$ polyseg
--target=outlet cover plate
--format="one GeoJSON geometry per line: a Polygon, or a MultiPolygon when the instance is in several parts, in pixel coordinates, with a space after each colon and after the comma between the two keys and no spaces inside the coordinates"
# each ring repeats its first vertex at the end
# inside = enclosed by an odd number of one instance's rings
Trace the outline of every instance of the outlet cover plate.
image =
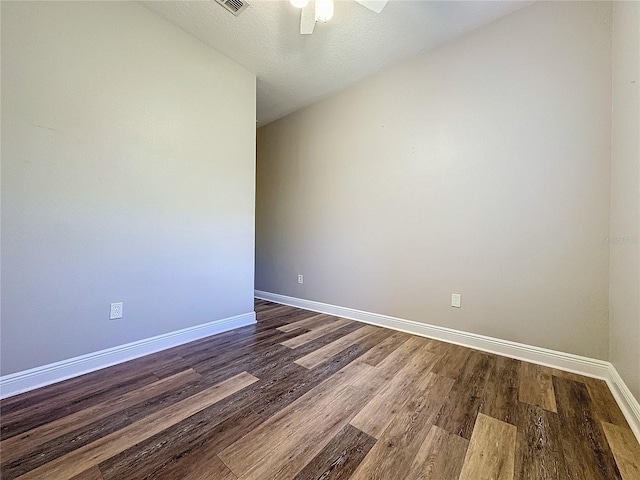
{"type": "Polygon", "coordinates": [[[461,306],[461,294],[459,294],[453,293],[451,297],[451,306],[456,308],[460,308],[461,306]]]}
{"type": "Polygon", "coordinates": [[[123,302],[119,302],[115,303],[111,303],[110,306],[110,319],[117,319],[122,318],[123,314],[123,302]]]}

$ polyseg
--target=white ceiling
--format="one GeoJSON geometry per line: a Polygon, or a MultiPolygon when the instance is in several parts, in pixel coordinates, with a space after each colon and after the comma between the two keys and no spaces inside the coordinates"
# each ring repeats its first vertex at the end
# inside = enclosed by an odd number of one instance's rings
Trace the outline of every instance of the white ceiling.
{"type": "Polygon", "coordinates": [[[325,24],[317,24],[313,35],[299,35],[299,11],[286,0],[249,0],[250,6],[236,18],[213,0],[203,1],[143,1],[143,5],[256,74],[257,78],[257,119],[259,127],[353,84],[366,76],[444,43],[531,3],[520,1],[457,1],[391,0],[379,15],[350,0],[336,0],[334,18],[325,24]]]}

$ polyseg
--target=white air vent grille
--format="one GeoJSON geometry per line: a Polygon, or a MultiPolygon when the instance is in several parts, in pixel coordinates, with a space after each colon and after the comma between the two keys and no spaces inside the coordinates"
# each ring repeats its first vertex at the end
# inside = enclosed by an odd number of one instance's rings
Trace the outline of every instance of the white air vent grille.
{"type": "Polygon", "coordinates": [[[245,10],[249,5],[246,1],[242,0],[216,0],[219,4],[232,13],[237,16],[245,10]]]}

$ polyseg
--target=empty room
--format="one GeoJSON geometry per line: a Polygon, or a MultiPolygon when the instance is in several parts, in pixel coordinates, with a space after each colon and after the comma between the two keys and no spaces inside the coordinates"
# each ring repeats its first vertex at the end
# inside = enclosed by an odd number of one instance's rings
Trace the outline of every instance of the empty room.
{"type": "Polygon", "coordinates": [[[85,480],[640,480],[640,1],[273,0],[1,1],[0,479],[85,480]]]}

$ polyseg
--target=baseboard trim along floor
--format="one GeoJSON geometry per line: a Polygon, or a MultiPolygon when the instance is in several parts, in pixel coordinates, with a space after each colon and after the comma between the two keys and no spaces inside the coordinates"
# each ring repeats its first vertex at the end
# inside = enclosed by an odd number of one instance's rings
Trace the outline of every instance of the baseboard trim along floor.
{"type": "Polygon", "coordinates": [[[495,354],[605,380],[628,422],[636,437],[640,442],[640,405],[631,392],[613,365],[609,362],[500,339],[384,315],[309,300],[256,290],[255,297],[260,299],[326,314],[332,315],[455,344],[495,354]]]}
{"type": "Polygon", "coordinates": [[[46,365],[0,377],[0,398],[5,398],[74,377],[157,352],[203,338],[230,330],[256,323],[256,316],[254,311],[214,321],[118,346],[46,365]]]}

